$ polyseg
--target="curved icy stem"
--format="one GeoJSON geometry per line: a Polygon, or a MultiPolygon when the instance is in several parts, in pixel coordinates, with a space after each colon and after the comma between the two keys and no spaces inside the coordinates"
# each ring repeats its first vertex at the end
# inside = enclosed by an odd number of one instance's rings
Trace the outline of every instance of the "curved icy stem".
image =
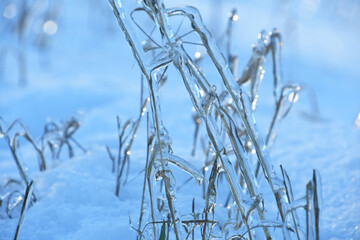
{"type": "Polygon", "coordinates": [[[204,178],[201,173],[199,173],[197,169],[188,162],[185,160],[177,156],[164,152],[163,153],[163,159],[168,162],[178,167],[184,171],[192,176],[198,183],[199,184],[201,184],[204,178]]]}

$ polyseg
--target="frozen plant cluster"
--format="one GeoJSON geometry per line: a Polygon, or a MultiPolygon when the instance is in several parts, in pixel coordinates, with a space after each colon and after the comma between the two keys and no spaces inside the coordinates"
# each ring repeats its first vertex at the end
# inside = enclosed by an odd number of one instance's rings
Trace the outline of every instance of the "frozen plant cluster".
{"type": "Polygon", "coordinates": [[[0,161],[0,239],[39,240],[85,239],[89,240],[110,239],[218,239],[315,238],[336,240],[345,239],[360,239],[360,164],[360,121],[358,91],[360,87],[359,53],[360,5],[356,0],[312,1],[307,0],[283,1],[212,1],[174,0],[156,3],[147,1],[113,1],[134,45],[142,58],[147,74],[142,72],[107,0],[52,1],[44,0],[0,0],[0,161]],[[198,8],[177,8],[183,4],[198,8]],[[251,136],[251,131],[258,140],[259,147],[251,136]],[[229,88],[225,85],[221,71],[224,75],[229,88]],[[152,90],[147,75],[152,82],[152,90]]]}
{"type": "Polygon", "coordinates": [[[279,48],[281,44],[280,34],[276,30],[272,33],[261,32],[252,57],[240,78],[234,78],[235,58],[226,59],[216,44],[215,40],[206,28],[197,9],[192,7],[166,8],[162,1],[140,1],[136,4],[125,1],[109,0],[110,4],[141,71],[148,84],[152,117],[148,121],[148,155],[146,163],[141,211],[138,227],[132,227],[139,233],[139,238],[164,239],[171,234],[177,239],[186,239],[190,236],[205,239],[217,238],[232,239],[254,239],[259,236],[269,240],[279,235],[285,239],[319,239],[319,204],[321,193],[319,173],[315,170],[313,178],[306,187],[306,195],[300,200],[294,199],[289,178],[285,170],[281,168],[282,176],[277,173],[272,164],[266,145],[275,138],[277,124],[288,112],[300,88],[292,85],[281,86],[279,75],[279,48]],[[214,153],[212,159],[205,163],[212,169],[208,180],[186,161],[173,154],[170,138],[162,120],[159,89],[167,70],[171,64],[175,67],[182,79],[197,115],[196,121],[204,123],[209,147],[214,153]],[[269,51],[273,56],[274,90],[276,109],[265,144],[259,135],[253,113],[256,107],[259,86],[263,77],[265,57],[269,51]],[[169,167],[169,163],[175,165],[195,178],[198,183],[206,187],[203,212],[182,213],[178,208],[175,183],[176,177],[169,167]],[[224,174],[230,193],[229,197],[236,204],[226,206],[235,213],[226,220],[214,218],[213,212],[218,210],[216,206],[218,200],[218,182],[224,174]],[[193,54],[184,46],[188,44],[202,46],[209,60],[215,68],[220,78],[219,82],[206,76],[199,64],[199,54],[193,54]],[[145,207],[145,199],[148,199],[150,211],[149,221],[143,226],[142,221],[145,207]],[[262,174],[272,194],[268,196],[260,192],[262,174]],[[275,213],[269,214],[266,208],[273,198],[277,209],[275,213]],[[190,29],[184,34],[178,34],[182,24],[188,24],[190,29]],[[242,85],[250,81],[250,98],[244,90],[242,85]],[[302,225],[298,213],[298,209],[304,210],[305,220],[302,225]],[[181,19],[176,27],[172,20],[177,17],[181,19]],[[191,33],[193,42],[185,40],[191,33]],[[219,88],[224,90],[218,95],[219,88]],[[190,215],[191,219],[183,218],[190,215]]]}

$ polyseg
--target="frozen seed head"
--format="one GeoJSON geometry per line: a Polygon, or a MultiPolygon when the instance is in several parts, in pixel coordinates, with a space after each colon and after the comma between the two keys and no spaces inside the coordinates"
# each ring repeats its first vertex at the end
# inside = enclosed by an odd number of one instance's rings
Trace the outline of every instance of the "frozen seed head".
{"type": "Polygon", "coordinates": [[[129,157],[130,154],[130,151],[129,149],[126,153],[129,157]]]}
{"type": "Polygon", "coordinates": [[[15,17],[17,13],[17,9],[15,5],[12,3],[11,3],[7,5],[3,12],[3,17],[9,19],[11,19],[15,17]]]}
{"type": "Polygon", "coordinates": [[[43,32],[49,35],[54,35],[57,31],[57,26],[56,22],[52,21],[53,20],[49,20],[45,22],[43,26],[43,32]]]}
{"type": "Polygon", "coordinates": [[[207,171],[210,169],[207,167],[205,167],[204,170],[207,171]]]}

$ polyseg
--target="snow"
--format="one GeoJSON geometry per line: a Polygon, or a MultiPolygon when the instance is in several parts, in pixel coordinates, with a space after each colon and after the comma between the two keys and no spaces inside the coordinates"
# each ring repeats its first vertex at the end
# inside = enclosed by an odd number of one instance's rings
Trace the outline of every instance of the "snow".
{"type": "MultiPolygon", "coordinates": [[[[129,183],[121,188],[119,199],[115,195],[115,176],[111,171],[111,163],[105,148],[108,144],[115,153],[117,148],[116,114],[124,121],[138,115],[140,88],[140,72],[106,1],[63,1],[57,32],[53,37],[51,48],[41,52],[27,44],[28,81],[26,87],[18,87],[15,59],[9,58],[4,75],[0,82],[0,116],[8,122],[21,118],[36,138],[40,137],[47,119],[65,121],[74,114],[80,117],[82,125],[74,137],[89,151],[85,154],[76,148],[75,157],[69,160],[66,151],[62,152],[61,159],[53,162],[48,159],[49,169],[39,173],[32,148],[25,144],[21,145],[23,161],[29,167],[29,175],[34,181],[38,200],[26,213],[20,232],[19,239],[136,239],[136,232],[129,226],[129,216],[135,226],[140,212],[140,207],[143,175],[138,173],[145,167],[146,143],[146,128],[144,120],[131,152],[129,183]]],[[[284,35],[283,60],[283,80],[299,82],[305,89],[289,115],[280,125],[278,137],[270,154],[275,168],[282,164],[286,169],[292,181],[295,197],[305,196],[305,185],[311,178],[314,167],[320,171],[322,180],[323,204],[321,211],[321,239],[360,239],[360,150],[360,127],[353,124],[360,111],[360,81],[360,48],[357,42],[359,35],[360,4],[355,1],[331,1],[327,4],[323,1],[312,8],[307,5],[309,1],[284,2],[258,1],[250,3],[237,3],[239,19],[235,31],[234,50],[239,51],[240,69],[245,65],[251,55],[251,46],[256,40],[257,34],[264,28],[270,30],[276,25],[284,35]],[[304,117],[304,112],[311,113],[313,91],[316,95],[320,111],[320,120],[314,120],[304,117]]],[[[203,163],[197,158],[190,157],[194,126],[191,117],[191,103],[179,77],[169,78],[161,93],[162,109],[165,125],[173,139],[173,151],[199,168],[203,163]]],[[[261,132],[265,133],[270,120],[273,104],[271,89],[271,65],[268,59],[266,76],[260,90],[259,106],[256,113],[261,132]]],[[[6,143],[0,141],[0,183],[11,177],[20,179],[6,143]]],[[[201,186],[197,189],[194,181],[177,193],[181,196],[178,205],[188,214],[191,210],[192,192],[201,191],[201,186]]],[[[0,239],[13,239],[18,219],[5,218],[0,218],[0,239]]],[[[213,8],[207,6],[214,1],[182,1],[181,4],[195,5],[199,8],[206,22],[212,25],[213,8]]],[[[235,3],[226,1],[218,7],[219,28],[213,25],[209,29],[225,29],[224,20],[235,3]]],[[[14,40],[9,36],[0,34],[0,44],[14,40]]],[[[186,174],[174,171],[179,177],[177,184],[188,178],[186,174]]],[[[178,5],[178,1],[170,1],[172,6],[178,5]]]]}

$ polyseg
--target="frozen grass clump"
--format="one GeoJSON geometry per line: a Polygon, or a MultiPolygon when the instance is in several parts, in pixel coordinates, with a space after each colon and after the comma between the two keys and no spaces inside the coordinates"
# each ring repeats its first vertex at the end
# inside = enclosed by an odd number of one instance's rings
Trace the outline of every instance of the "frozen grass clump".
{"type": "Polygon", "coordinates": [[[29,159],[24,160],[21,155],[20,146],[24,143],[21,139],[30,144],[36,154],[38,161],[38,166],[40,171],[44,171],[48,168],[46,159],[48,154],[47,148],[51,155],[51,160],[59,160],[63,146],[67,146],[70,159],[74,156],[73,144],[83,151],[87,151],[72,137],[80,126],[80,122],[74,117],[63,123],[48,122],[44,128],[45,130],[40,142],[38,143],[26,126],[21,120],[16,120],[8,125],[0,116],[0,138],[3,138],[10,150],[13,159],[20,175],[20,180],[13,178],[6,179],[3,185],[0,185],[0,218],[19,218],[19,220],[14,239],[17,239],[26,209],[34,204],[37,200],[34,190],[34,181],[32,180],[28,169],[29,159]]]}
{"type": "MultiPolygon", "coordinates": [[[[135,121],[130,119],[126,121],[121,126],[121,119],[117,116],[118,145],[118,150],[117,157],[113,154],[108,146],[106,146],[106,149],[110,158],[112,162],[112,172],[116,174],[116,185],[115,192],[116,196],[119,196],[120,188],[123,181],[124,185],[126,182],[130,167],[130,162],[131,148],[133,144],[137,134],[142,118],[146,111],[147,106],[149,103],[150,99],[149,97],[143,98],[143,82],[142,80],[141,89],[140,108],[138,117],[135,121]],[[122,177],[126,166],[127,166],[127,171],[126,176],[122,177]]],[[[167,80],[164,76],[163,83],[167,80]]]]}
{"type": "MultiPolygon", "coordinates": [[[[260,33],[251,58],[241,76],[237,76],[237,60],[227,43],[227,58],[222,54],[215,41],[204,25],[197,9],[190,7],[166,8],[162,1],[140,1],[134,3],[110,0],[109,2],[144,77],[147,81],[150,96],[151,116],[148,120],[148,142],[140,218],[138,227],[133,227],[138,233],[139,238],[158,239],[165,239],[171,236],[177,239],[199,238],[206,239],[220,238],[227,239],[271,239],[275,238],[294,239],[319,239],[319,214],[321,186],[318,172],[314,170],[313,179],[307,184],[305,197],[295,201],[292,191],[290,179],[282,167],[280,176],[273,166],[267,149],[273,144],[279,123],[289,111],[300,89],[297,85],[282,84],[279,75],[280,61],[281,35],[277,30],[269,33],[265,31],[260,33]],[[162,79],[170,65],[174,66],[180,75],[196,112],[194,119],[198,127],[203,122],[206,137],[202,144],[206,159],[202,171],[197,171],[190,163],[174,154],[171,146],[172,142],[162,119],[160,99],[158,93],[162,79]],[[264,74],[264,64],[268,53],[272,56],[273,66],[275,109],[265,142],[261,137],[257,128],[253,112],[256,108],[258,97],[258,90],[264,74]],[[193,197],[204,198],[203,211],[196,213],[194,200],[191,214],[178,208],[175,182],[177,178],[169,166],[169,163],[190,174],[199,184],[203,184],[203,195],[193,197]],[[215,69],[217,76],[205,75],[204,69],[210,66],[215,69]],[[228,212],[227,217],[218,218],[215,212],[228,212]],[[199,46],[205,54],[192,53],[199,46]],[[249,83],[249,96],[243,88],[245,83],[249,83]],[[224,201],[224,189],[229,189],[230,193],[224,201]],[[304,217],[297,216],[300,209],[304,210],[304,217]],[[187,26],[188,31],[181,33],[182,26],[187,26]],[[266,184],[261,184],[261,176],[265,176],[266,184]],[[263,189],[268,189],[271,194],[262,194],[263,189]],[[208,169],[211,172],[207,179],[205,174],[208,169]],[[275,213],[269,209],[276,209],[275,213]],[[148,222],[143,224],[145,218],[148,222]]],[[[231,38],[231,26],[237,12],[233,11],[229,19],[228,42],[231,38]]],[[[123,134],[124,130],[119,133],[120,145],[123,134]]],[[[193,153],[198,134],[196,129],[193,153]]]]}
{"type": "Polygon", "coordinates": [[[52,160],[56,160],[60,158],[60,155],[64,146],[66,146],[68,150],[68,154],[69,158],[74,157],[74,145],[85,153],[86,153],[86,149],[75,139],[73,135],[74,135],[81,125],[79,120],[75,117],[71,117],[70,119],[64,122],[59,123],[52,121],[47,122],[44,127],[44,132],[41,138],[41,151],[45,153],[48,148],[50,152],[52,160]]]}

